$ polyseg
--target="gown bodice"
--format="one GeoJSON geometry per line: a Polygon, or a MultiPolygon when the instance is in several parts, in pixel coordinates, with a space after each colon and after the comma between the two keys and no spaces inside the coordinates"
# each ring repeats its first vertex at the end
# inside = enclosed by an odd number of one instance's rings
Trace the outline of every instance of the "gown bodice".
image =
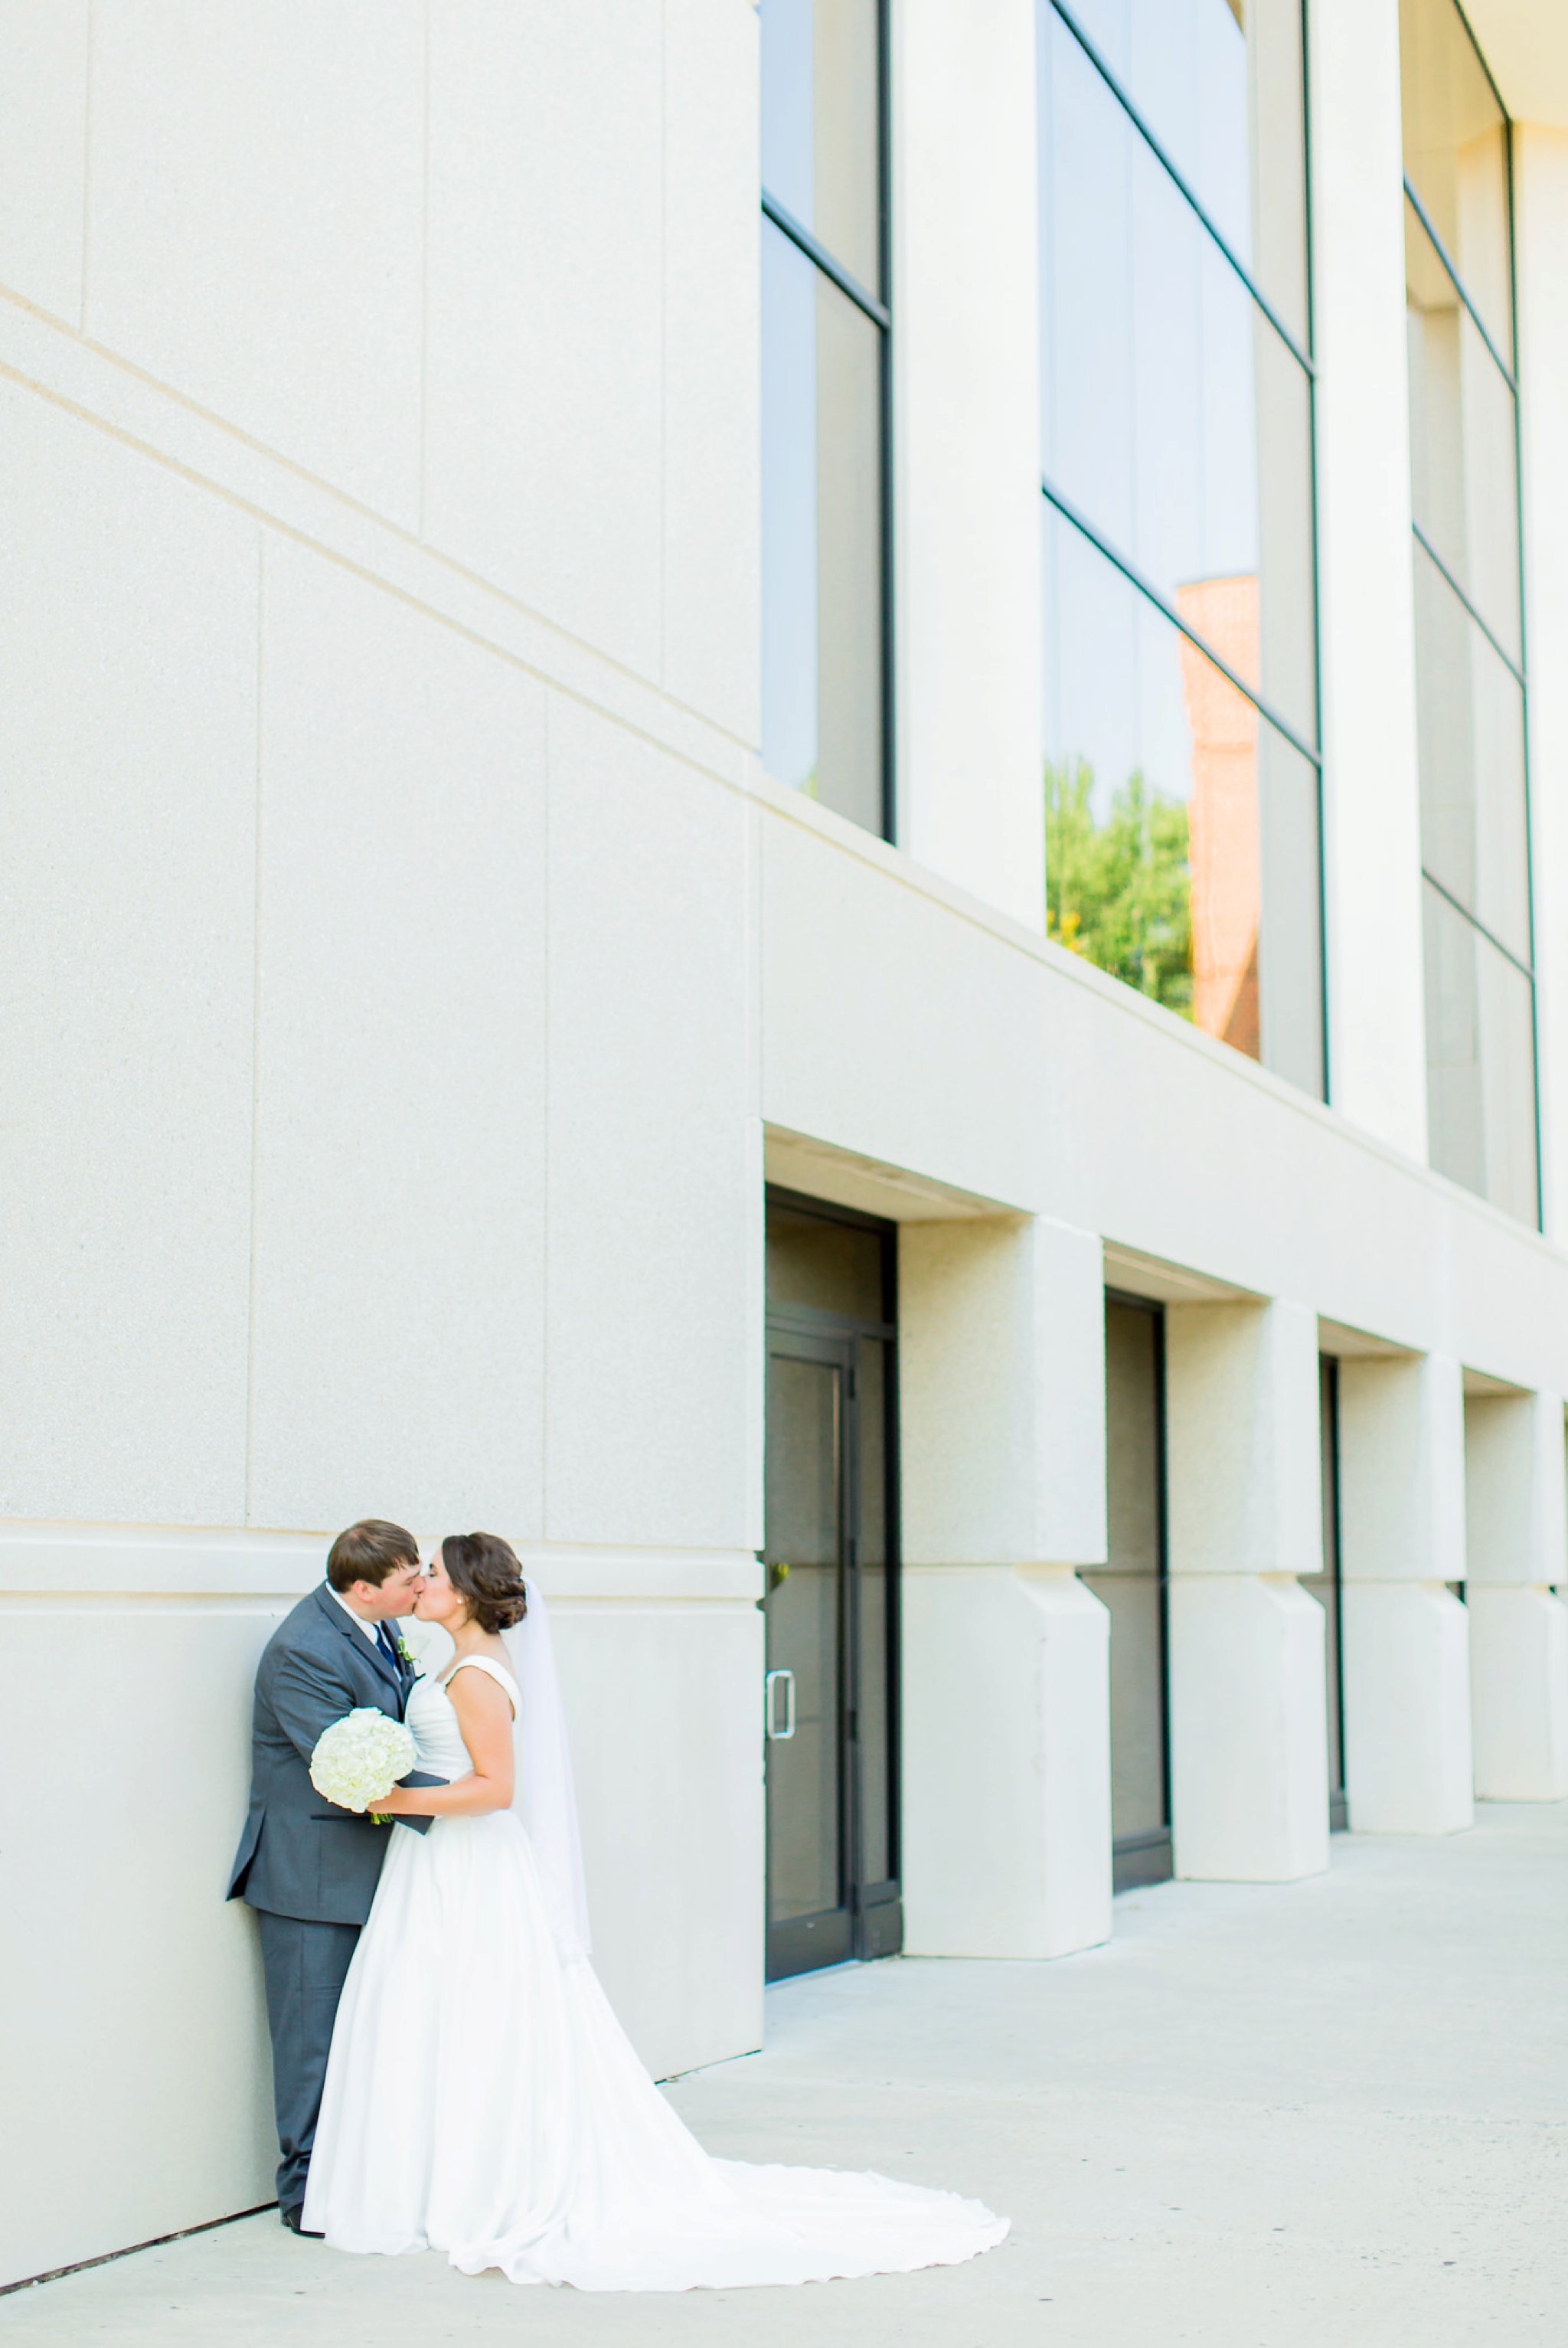
{"type": "MultiPolygon", "coordinates": [[[[456,1710],[446,1688],[446,1676],[425,1675],[415,1682],[406,1700],[404,1718],[415,1741],[415,1771],[449,1782],[470,1773],[473,1764],[463,1738],[456,1710]]],[[[503,1667],[484,1657],[472,1657],[460,1668],[482,1670],[497,1683],[507,1695],[515,1716],[520,1701],[515,1681],[503,1667]]]]}

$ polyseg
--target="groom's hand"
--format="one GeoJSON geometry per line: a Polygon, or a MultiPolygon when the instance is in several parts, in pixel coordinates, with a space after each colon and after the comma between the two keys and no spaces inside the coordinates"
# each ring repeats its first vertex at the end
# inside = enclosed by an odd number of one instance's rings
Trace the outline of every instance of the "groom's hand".
{"type": "MultiPolygon", "coordinates": [[[[409,1827],[421,1833],[428,1830],[434,1820],[430,1816],[407,1814],[393,1808],[388,1814],[395,1823],[409,1827]]],[[[414,1770],[398,1782],[398,1787],[404,1788],[415,1788],[442,1785],[446,1780],[414,1770]]]]}

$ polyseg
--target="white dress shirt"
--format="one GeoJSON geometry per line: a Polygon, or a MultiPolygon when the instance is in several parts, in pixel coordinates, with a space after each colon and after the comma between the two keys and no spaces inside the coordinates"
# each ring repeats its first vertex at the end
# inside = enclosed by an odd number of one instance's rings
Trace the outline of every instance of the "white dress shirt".
{"type": "Polygon", "coordinates": [[[372,1645],[379,1648],[376,1623],[366,1621],[348,1603],[347,1600],[328,1582],[326,1586],[329,1593],[355,1626],[366,1638],[372,1645]]]}

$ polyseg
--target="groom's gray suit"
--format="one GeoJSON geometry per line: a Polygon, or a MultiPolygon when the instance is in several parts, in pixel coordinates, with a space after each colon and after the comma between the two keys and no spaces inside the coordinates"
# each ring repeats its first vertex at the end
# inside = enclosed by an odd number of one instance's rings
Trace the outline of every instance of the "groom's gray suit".
{"type": "MultiPolygon", "coordinates": [[[[337,2005],[359,1932],[370,1911],[391,1829],[328,1803],[311,1784],[308,1761],[323,1729],[355,1707],[373,1706],[401,1721],[413,1675],[408,1666],[387,1656],[323,1583],[298,1604],[275,1632],[261,1659],[254,1689],[251,1807],[234,1862],[227,1896],[244,1899],[259,1914],[273,2064],[275,2108],[282,2157],[277,2177],[280,2207],[287,2213],[302,2204],[337,2005]]],[[[432,1821],[415,1817],[395,1821],[423,1833],[432,1821]]],[[[415,1773],[405,1784],[436,1783],[415,1773]]]]}

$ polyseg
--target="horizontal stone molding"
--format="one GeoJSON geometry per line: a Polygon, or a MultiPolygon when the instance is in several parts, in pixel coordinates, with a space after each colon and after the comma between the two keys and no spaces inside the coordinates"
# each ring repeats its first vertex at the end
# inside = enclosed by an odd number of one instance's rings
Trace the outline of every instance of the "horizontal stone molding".
{"type": "MultiPolygon", "coordinates": [[[[330,1535],[245,1529],[63,1525],[13,1521],[0,1524],[0,1599],[86,1597],[298,1597],[322,1578],[330,1535]]],[[[754,1553],[746,1550],[688,1550],[520,1542],[518,1546],[526,1569],[553,1601],[646,1604],[717,1602],[749,1605],[763,1595],[763,1570],[754,1553]]]]}

